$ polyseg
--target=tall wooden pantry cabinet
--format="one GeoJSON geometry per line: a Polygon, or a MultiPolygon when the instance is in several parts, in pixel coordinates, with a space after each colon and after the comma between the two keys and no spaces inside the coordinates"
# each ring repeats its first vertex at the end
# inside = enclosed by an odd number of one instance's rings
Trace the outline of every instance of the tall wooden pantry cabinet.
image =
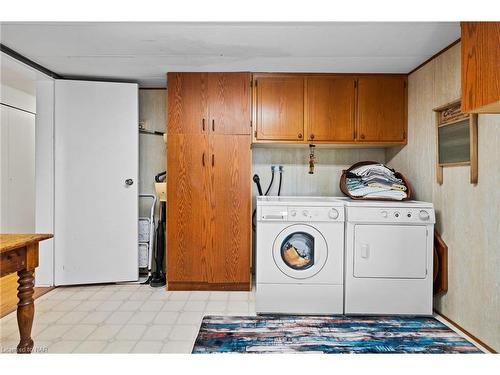
{"type": "Polygon", "coordinates": [[[167,115],[167,289],[172,290],[251,290],[251,114],[250,73],[167,73],[167,115]]]}

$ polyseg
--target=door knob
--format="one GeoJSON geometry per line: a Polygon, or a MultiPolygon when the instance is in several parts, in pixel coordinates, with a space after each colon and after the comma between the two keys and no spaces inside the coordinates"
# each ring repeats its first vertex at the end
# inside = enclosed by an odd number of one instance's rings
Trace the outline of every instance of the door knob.
{"type": "Polygon", "coordinates": [[[126,185],[129,186],[133,185],[133,179],[126,179],[125,182],[126,185]]]}
{"type": "Polygon", "coordinates": [[[311,134],[310,136],[310,140],[314,140],[315,137],[314,134],[311,134]]]}
{"type": "Polygon", "coordinates": [[[298,136],[299,139],[302,139],[303,136],[302,133],[299,133],[298,136]]]}

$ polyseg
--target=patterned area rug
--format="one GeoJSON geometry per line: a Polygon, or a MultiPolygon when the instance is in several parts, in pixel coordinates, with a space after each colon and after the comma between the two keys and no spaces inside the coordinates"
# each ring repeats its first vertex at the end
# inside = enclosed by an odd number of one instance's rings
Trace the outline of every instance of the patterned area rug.
{"type": "Polygon", "coordinates": [[[208,316],[204,318],[192,353],[482,353],[474,345],[434,318],[418,317],[396,317],[392,316],[378,317],[312,316],[261,315],[250,317],[208,316]]]}

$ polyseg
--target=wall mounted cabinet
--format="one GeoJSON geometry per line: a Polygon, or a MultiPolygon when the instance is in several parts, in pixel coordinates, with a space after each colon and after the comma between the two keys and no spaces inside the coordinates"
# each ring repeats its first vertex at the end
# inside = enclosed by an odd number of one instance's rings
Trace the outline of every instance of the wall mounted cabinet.
{"type": "Polygon", "coordinates": [[[168,99],[167,156],[167,278],[169,290],[251,290],[251,171],[250,84],[251,76],[247,73],[168,73],[169,92],[168,99]],[[200,97],[205,107],[202,111],[199,105],[200,97]],[[193,111],[188,110],[193,105],[193,111]]]}
{"type": "Polygon", "coordinates": [[[169,134],[251,134],[250,110],[251,100],[250,91],[251,73],[168,73],[168,119],[167,130],[169,134]]]}
{"type": "Polygon", "coordinates": [[[304,80],[303,76],[297,75],[288,75],[284,74],[270,75],[254,75],[254,95],[255,117],[257,126],[255,135],[256,139],[261,140],[292,141],[302,141],[304,137],[304,80]]]}
{"type": "Polygon", "coordinates": [[[399,76],[386,76],[373,75],[358,78],[357,132],[356,135],[356,140],[362,142],[404,142],[406,138],[406,116],[407,112],[406,97],[406,81],[405,77],[399,76]]]}
{"type": "Polygon", "coordinates": [[[500,22],[461,22],[461,51],[462,57],[461,72],[462,104],[461,108],[462,112],[483,113],[500,113],[500,22]]]}
{"type": "Polygon", "coordinates": [[[288,143],[303,144],[314,143],[321,144],[386,145],[406,143],[407,116],[407,92],[405,75],[305,74],[270,74],[260,73],[254,75],[253,115],[255,126],[253,137],[253,143],[288,143]]]}
{"type": "Polygon", "coordinates": [[[355,138],[355,111],[356,89],[356,78],[348,76],[311,76],[305,78],[305,110],[304,115],[307,135],[306,140],[310,142],[353,142],[355,138]]]}

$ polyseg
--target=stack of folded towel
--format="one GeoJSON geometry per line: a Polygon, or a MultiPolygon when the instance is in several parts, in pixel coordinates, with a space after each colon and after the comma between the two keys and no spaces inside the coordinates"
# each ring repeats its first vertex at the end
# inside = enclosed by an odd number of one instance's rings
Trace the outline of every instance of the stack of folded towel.
{"type": "Polygon", "coordinates": [[[347,173],[346,180],[347,188],[352,196],[368,198],[385,198],[397,200],[401,200],[407,198],[406,187],[401,179],[395,177],[394,171],[381,164],[372,164],[358,167],[347,173]]]}

